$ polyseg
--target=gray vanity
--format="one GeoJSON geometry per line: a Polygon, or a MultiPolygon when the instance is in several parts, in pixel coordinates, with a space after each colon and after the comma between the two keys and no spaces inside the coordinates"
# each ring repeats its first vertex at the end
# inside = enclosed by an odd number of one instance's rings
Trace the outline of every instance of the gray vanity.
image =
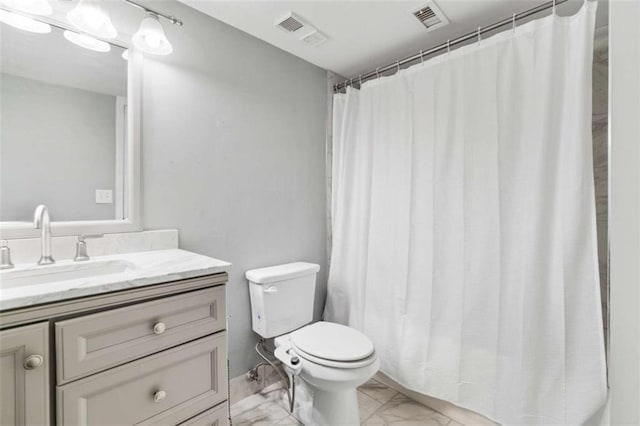
{"type": "MultiPolygon", "coordinates": [[[[129,266],[123,271],[94,276],[12,288],[12,281],[32,277],[36,267],[18,268],[9,275],[3,272],[0,302],[0,373],[2,384],[0,391],[0,425],[96,425],[100,424],[119,425],[148,424],[228,425],[227,342],[225,304],[228,263],[176,249],[95,258],[82,266],[94,264],[97,272],[107,263],[126,258],[129,266]]],[[[75,266],[70,260],[53,266],[42,266],[38,268],[62,268],[67,272],[75,266]]]]}

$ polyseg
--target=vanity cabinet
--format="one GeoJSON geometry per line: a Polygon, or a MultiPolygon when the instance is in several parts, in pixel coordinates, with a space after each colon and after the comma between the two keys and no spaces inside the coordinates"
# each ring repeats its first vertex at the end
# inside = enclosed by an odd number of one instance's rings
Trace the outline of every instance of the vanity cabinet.
{"type": "Polygon", "coordinates": [[[0,331],[0,425],[48,425],[50,417],[49,356],[49,327],[47,322],[0,331]]]}
{"type": "Polygon", "coordinates": [[[28,312],[0,312],[5,330],[0,330],[1,362],[0,425],[46,425],[52,422],[58,425],[190,425],[228,426],[228,407],[227,344],[225,302],[226,273],[151,286],[69,301],[59,306],[45,306],[41,309],[33,309],[33,315],[52,314],[47,320],[36,324],[6,327],[9,315],[24,321],[28,321],[28,312]],[[50,346],[55,352],[54,358],[48,355],[50,346]]]}
{"type": "Polygon", "coordinates": [[[228,417],[228,409],[225,403],[221,405],[216,407],[208,410],[193,418],[185,422],[180,424],[180,426],[225,426],[229,424],[228,417]]]}

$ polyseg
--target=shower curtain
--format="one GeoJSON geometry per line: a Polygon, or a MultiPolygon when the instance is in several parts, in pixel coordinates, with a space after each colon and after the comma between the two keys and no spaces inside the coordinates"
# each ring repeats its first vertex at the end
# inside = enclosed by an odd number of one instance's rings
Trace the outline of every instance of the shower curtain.
{"type": "Polygon", "coordinates": [[[332,186],[333,244],[325,319],[356,327],[371,338],[381,361],[381,371],[408,388],[471,409],[503,424],[580,424],[600,408],[606,396],[605,363],[597,262],[591,134],[591,69],[596,3],[588,2],[572,17],[549,16],[442,55],[396,74],[365,83],[361,89],[334,96],[332,186]]]}

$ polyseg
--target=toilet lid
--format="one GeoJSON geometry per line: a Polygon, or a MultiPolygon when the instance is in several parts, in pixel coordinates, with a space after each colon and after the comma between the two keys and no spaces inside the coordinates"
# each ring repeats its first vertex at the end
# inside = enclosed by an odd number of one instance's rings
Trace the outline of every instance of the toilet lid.
{"type": "Polygon", "coordinates": [[[357,330],[343,325],[329,322],[318,322],[313,324],[306,326],[292,333],[290,338],[293,345],[297,348],[315,357],[335,361],[345,362],[362,360],[370,356],[374,351],[373,344],[369,338],[357,330]]]}

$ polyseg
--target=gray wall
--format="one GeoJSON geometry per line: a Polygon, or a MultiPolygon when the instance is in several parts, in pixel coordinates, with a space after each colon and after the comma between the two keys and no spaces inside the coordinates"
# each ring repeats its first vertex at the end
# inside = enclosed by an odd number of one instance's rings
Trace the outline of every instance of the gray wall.
{"type": "Polygon", "coordinates": [[[0,194],[0,220],[32,220],[34,208],[43,203],[49,207],[53,220],[71,220],[114,219],[114,204],[95,204],[95,189],[114,189],[115,179],[115,129],[116,97],[73,88],[50,84],[6,74],[0,74],[0,194]]]}
{"type": "Polygon", "coordinates": [[[144,68],[142,159],[144,227],[150,229],[178,227],[181,248],[233,262],[228,291],[230,377],[239,376],[258,361],[253,347],[257,339],[251,328],[249,295],[244,273],[249,269],[300,260],[319,263],[321,267],[316,298],[316,319],[322,311],[326,279],[325,193],[325,165],[326,76],[325,71],[192,9],[174,2],[152,2],[155,6],[184,20],[184,27],[164,25],[175,51],[166,58],[146,58],[144,68]]]}

